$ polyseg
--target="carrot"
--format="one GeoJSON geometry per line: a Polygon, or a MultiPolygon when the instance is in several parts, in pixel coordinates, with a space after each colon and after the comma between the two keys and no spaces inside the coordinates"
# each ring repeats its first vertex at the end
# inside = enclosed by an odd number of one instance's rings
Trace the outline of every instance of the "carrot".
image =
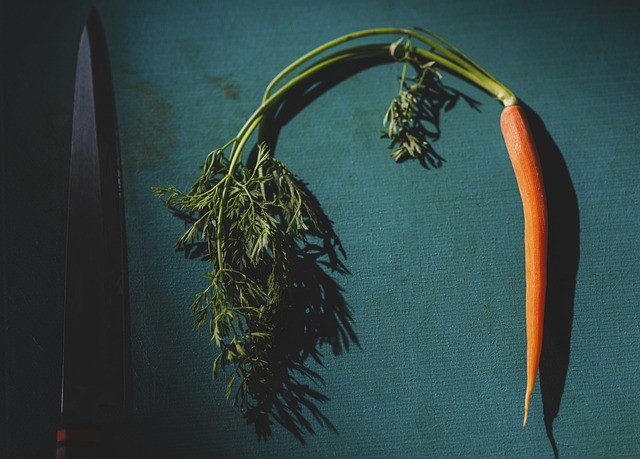
{"type": "Polygon", "coordinates": [[[524,231],[526,286],[526,325],[527,347],[527,383],[525,399],[523,428],[526,425],[530,399],[536,381],[542,345],[546,283],[547,243],[547,209],[542,172],[535,144],[523,109],[515,104],[504,108],[500,120],[503,135],[516,177],[522,201],[524,214],[524,231]]]}
{"type": "MultiPolygon", "coordinates": [[[[326,71],[344,65],[391,61],[404,63],[399,90],[382,121],[395,158],[416,157],[423,159],[429,156],[429,145],[410,132],[423,122],[423,112],[416,100],[431,96],[429,71],[440,79],[439,69],[450,73],[484,90],[505,106],[501,119],[502,130],[521,194],[524,212],[526,279],[527,383],[523,427],[527,420],[530,398],[535,385],[541,351],[546,289],[547,223],[546,201],[540,164],[529,126],[513,92],[453,45],[428,30],[385,27],[353,32],[331,40],[301,56],[282,70],[267,86],[260,104],[235,136],[221,148],[210,151],[200,176],[188,194],[172,186],[154,188],[157,196],[165,196],[165,205],[192,214],[201,215],[178,241],[178,247],[185,248],[195,241],[205,241],[211,266],[208,275],[212,281],[191,305],[198,328],[209,321],[212,339],[220,349],[213,366],[214,375],[227,364],[235,367],[228,380],[227,399],[239,384],[233,401],[247,414],[265,402],[252,399],[256,394],[273,399],[272,384],[262,376],[275,372],[274,363],[264,357],[270,344],[280,339],[272,334],[279,307],[287,307],[281,293],[291,288],[288,275],[271,276],[294,268],[282,265],[288,253],[277,253],[290,247],[281,240],[282,235],[291,235],[300,248],[306,247],[306,235],[324,231],[322,221],[314,221],[315,198],[302,188],[283,164],[272,158],[265,136],[276,142],[277,132],[267,134],[269,119],[290,96],[297,96],[301,88],[314,88],[326,71]],[[400,39],[390,44],[369,43],[345,48],[346,43],[367,37],[402,34],[400,39]],[[243,162],[243,152],[253,135],[257,136],[257,159],[243,162]],[[232,192],[244,196],[247,192],[261,213],[255,213],[253,204],[248,210],[241,199],[228,199],[232,192]],[[254,185],[260,188],[262,197],[278,200],[271,202],[255,200],[251,190],[254,185]],[[249,332],[239,334],[229,323],[236,321],[244,323],[249,332]],[[237,317],[230,309],[249,311],[237,317]],[[406,71],[412,67],[417,73],[412,79],[406,71]],[[239,306],[238,298],[249,298],[239,306]],[[243,352],[236,351],[241,344],[243,352]]],[[[306,420],[293,419],[295,426],[306,420]]]]}

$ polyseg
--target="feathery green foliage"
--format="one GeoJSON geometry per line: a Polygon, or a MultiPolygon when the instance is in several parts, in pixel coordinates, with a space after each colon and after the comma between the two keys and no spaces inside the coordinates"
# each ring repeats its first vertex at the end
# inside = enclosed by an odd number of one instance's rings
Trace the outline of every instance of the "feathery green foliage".
{"type": "MultiPolygon", "coordinates": [[[[204,258],[209,264],[207,288],[197,295],[191,307],[196,327],[208,326],[212,341],[219,350],[211,369],[215,378],[223,371],[227,374],[226,394],[250,421],[270,416],[283,423],[290,417],[289,429],[300,439],[300,430],[314,431],[299,413],[300,405],[310,410],[318,422],[330,425],[309,400],[323,401],[324,397],[295,380],[294,372],[320,381],[319,376],[303,364],[309,354],[318,359],[318,352],[292,350],[283,365],[281,336],[287,321],[283,316],[296,307],[295,291],[301,280],[295,271],[306,264],[300,261],[305,255],[320,256],[315,243],[320,240],[336,242],[329,221],[318,208],[316,200],[301,181],[273,156],[266,144],[262,142],[264,122],[292,92],[303,86],[312,87],[323,71],[369,58],[378,61],[402,63],[399,89],[384,117],[384,137],[389,139],[393,159],[419,158],[427,162],[440,161],[431,149],[420,118],[425,112],[424,98],[429,95],[429,86],[440,80],[438,69],[451,73],[478,86],[507,105],[516,102],[514,94],[453,46],[428,31],[397,28],[381,28],[352,33],[331,41],[302,56],[280,72],[267,87],[260,105],[232,140],[206,157],[199,177],[187,193],[173,186],[153,189],[166,205],[189,217],[190,225],[177,242],[178,248],[186,250],[195,245],[202,247],[204,258]],[[393,43],[369,44],[344,48],[347,42],[383,35],[403,36],[393,43]],[[256,130],[259,134],[254,160],[248,165],[242,161],[245,146],[256,130]],[[426,47],[413,47],[411,40],[417,41],[426,47]],[[283,390],[294,391],[289,396],[283,390]],[[409,77],[410,68],[416,73],[409,77]]],[[[328,334],[317,333],[313,346],[330,341],[335,351],[348,346],[348,340],[355,338],[347,323],[350,317],[339,311],[340,317],[334,320],[342,345],[328,334]]],[[[343,265],[335,260],[335,252],[329,251],[330,267],[345,272],[343,265]]]]}

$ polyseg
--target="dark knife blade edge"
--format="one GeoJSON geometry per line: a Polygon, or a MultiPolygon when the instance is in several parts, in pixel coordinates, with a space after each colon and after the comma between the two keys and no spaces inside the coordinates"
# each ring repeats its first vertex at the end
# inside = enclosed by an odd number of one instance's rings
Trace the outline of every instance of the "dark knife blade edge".
{"type": "Polygon", "coordinates": [[[70,168],[64,331],[63,380],[61,406],[62,427],[58,434],[59,441],[93,442],[97,438],[95,432],[124,421],[131,416],[131,374],[126,246],[123,191],[114,93],[105,35],[97,10],[91,10],[80,40],[77,65],[70,168]]]}

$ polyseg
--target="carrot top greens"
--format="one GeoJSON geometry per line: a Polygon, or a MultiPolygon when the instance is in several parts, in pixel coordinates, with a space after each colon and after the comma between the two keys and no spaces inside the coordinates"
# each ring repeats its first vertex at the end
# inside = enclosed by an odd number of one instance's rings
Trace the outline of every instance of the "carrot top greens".
{"type": "MultiPolygon", "coordinates": [[[[288,397],[274,388],[282,369],[274,353],[283,341],[279,317],[294,306],[297,300],[294,290],[304,283],[297,273],[306,268],[305,259],[329,257],[321,262],[340,273],[347,270],[337,259],[341,247],[331,228],[331,222],[319,209],[315,199],[303,183],[272,155],[265,123],[283,101],[301,87],[310,87],[324,70],[339,68],[364,59],[401,64],[400,87],[383,118],[384,126],[383,137],[388,138],[394,160],[429,157],[429,140],[420,130],[421,99],[430,86],[439,80],[441,71],[455,75],[479,87],[506,105],[517,103],[514,94],[456,48],[432,33],[422,29],[378,28],[353,33],[334,39],[304,55],[282,70],[267,86],[260,104],[234,137],[206,157],[199,177],[188,191],[184,192],[173,186],[154,188],[155,193],[164,199],[165,204],[187,216],[189,227],[176,244],[183,250],[198,244],[210,268],[207,274],[208,285],[194,300],[191,309],[197,327],[208,325],[211,338],[219,350],[213,364],[213,377],[227,369],[226,394],[248,419],[271,416],[278,420],[295,410],[295,405],[305,401],[300,397],[285,400],[273,411],[274,397],[288,397]],[[396,36],[382,43],[370,43],[369,37],[396,36]],[[259,137],[246,155],[248,143],[254,133],[259,137]]],[[[347,315],[333,318],[342,332],[330,339],[318,334],[318,344],[328,340],[336,352],[356,339],[348,325],[347,315]]],[[[317,375],[302,364],[307,355],[289,356],[297,363],[285,370],[320,379],[317,375]]],[[[318,422],[330,424],[308,404],[318,422]]],[[[321,400],[319,393],[306,392],[312,399],[321,400]]],[[[309,425],[302,423],[305,430],[312,431],[309,425]]]]}

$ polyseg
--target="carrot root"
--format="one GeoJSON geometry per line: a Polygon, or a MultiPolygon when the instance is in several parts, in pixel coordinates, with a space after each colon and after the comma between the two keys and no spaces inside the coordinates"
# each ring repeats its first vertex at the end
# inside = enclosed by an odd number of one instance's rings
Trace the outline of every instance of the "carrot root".
{"type": "Polygon", "coordinates": [[[542,345],[546,291],[546,274],[548,230],[546,198],[541,167],[537,151],[530,128],[523,110],[520,106],[513,105],[504,108],[501,117],[501,128],[507,149],[514,169],[523,206],[526,285],[526,325],[527,347],[527,385],[525,397],[523,428],[527,422],[530,400],[537,376],[542,345]]]}

